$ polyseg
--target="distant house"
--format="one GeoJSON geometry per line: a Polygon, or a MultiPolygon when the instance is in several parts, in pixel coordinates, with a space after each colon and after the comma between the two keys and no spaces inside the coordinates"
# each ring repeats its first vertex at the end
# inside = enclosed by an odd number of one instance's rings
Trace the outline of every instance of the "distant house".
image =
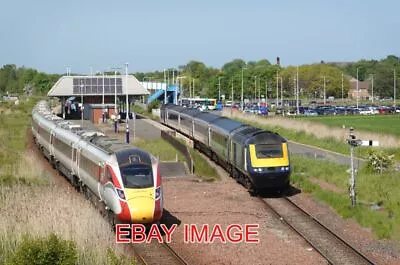
{"type": "Polygon", "coordinates": [[[349,82],[350,84],[350,88],[348,93],[348,97],[354,99],[356,99],[358,95],[359,100],[360,99],[369,99],[370,97],[370,95],[368,91],[371,83],[368,81],[358,81],[358,93],[357,90],[357,80],[356,78],[352,78],[349,82]]]}

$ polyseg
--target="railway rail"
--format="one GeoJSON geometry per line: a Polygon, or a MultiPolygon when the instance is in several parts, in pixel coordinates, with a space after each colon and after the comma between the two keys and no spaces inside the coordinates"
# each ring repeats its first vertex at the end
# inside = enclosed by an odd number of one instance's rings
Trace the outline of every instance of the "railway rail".
{"type": "Polygon", "coordinates": [[[167,265],[188,265],[189,263],[184,260],[168,243],[160,243],[154,240],[148,244],[144,243],[140,244],[135,244],[133,247],[137,257],[138,261],[144,265],[152,265],[152,264],[156,265],[160,264],[167,265]]]}
{"type": "Polygon", "coordinates": [[[286,197],[278,198],[258,198],[286,224],[290,227],[303,238],[317,251],[331,264],[345,265],[364,264],[370,265],[375,263],[358,250],[348,243],[342,238],[296,204],[290,199],[286,197]]]}

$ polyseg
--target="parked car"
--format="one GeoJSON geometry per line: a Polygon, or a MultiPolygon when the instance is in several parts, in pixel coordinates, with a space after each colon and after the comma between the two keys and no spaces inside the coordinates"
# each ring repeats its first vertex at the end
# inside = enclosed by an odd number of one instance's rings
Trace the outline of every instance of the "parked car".
{"type": "Polygon", "coordinates": [[[361,108],[359,112],[360,115],[372,115],[373,113],[373,111],[371,109],[367,108],[361,108]]]}
{"type": "Polygon", "coordinates": [[[304,111],[304,115],[309,116],[318,116],[318,114],[315,110],[311,109],[306,110],[304,111]]]}
{"type": "Polygon", "coordinates": [[[277,108],[275,112],[275,115],[282,115],[283,113],[283,109],[281,108],[277,108]]]}
{"type": "Polygon", "coordinates": [[[225,104],[226,107],[232,107],[233,102],[231,101],[226,101],[225,104]]]}

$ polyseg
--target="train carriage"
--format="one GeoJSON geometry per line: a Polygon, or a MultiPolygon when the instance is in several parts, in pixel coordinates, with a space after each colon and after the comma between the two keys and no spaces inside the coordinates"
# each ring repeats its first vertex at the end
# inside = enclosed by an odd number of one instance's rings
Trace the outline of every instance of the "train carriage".
{"type": "Polygon", "coordinates": [[[163,211],[163,204],[161,178],[157,159],[141,149],[122,143],[118,140],[107,137],[102,133],[96,130],[86,129],[52,115],[46,103],[42,101],[32,111],[32,130],[35,141],[54,167],[64,174],[72,184],[95,202],[101,202],[115,222],[132,223],[142,223],[147,224],[157,222],[161,219],[163,211]]]}
{"type": "Polygon", "coordinates": [[[285,189],[289,184],[289,179],[291,171],[289,157],[289,152],[286,140],[278,134],[262,130],[246,124],[223,117],[205,112],[201,112],[196,109],[184,109],[169,105],[164,105],[161,110],[162,119],[163,123],[188,136],[194,140],[195,147],[203,152],[222,166],[231,173],[232,177],[239,181],[250,190],[267,189],[285,189]],[[174,113],[174,121],[170,121],[168,113],[171,109],[174,113]]]}

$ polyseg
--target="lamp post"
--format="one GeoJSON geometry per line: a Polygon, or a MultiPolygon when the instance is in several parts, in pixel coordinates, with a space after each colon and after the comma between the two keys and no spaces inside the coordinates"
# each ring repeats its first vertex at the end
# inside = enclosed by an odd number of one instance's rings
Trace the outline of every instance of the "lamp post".
{"type": "Polygon", "coordinates": [[[393,78],[394,85],[394,89],[393,87],[394,91],[393,104],[394,107],[396,107],[396,70],[395,67],[393,73],[394,75],[394,80],[393,78]]]}
{"type": "Polygon", "coordinates": [[[231,96],[232,103],[231,108],[231,115],[232,117],[232,113],[234,104],[234,80],[232,77],[232,81],[231,96]]]}
{"type": "Polygon", "coordinates": [[[122,68],[112,68],[110,69],[114,70],[114,87],[115,85],[114,92],[114,111],[115,116],[114,121],[114,132],[117,133],[118,131],[118,116],[117,99],[117,70],[119,70],[122,68]]]}
{"type": "Polygon", "coordinates": [[[281,101],[282,113],[284,117],[285,115],[284,111],[283,96],[283,77],[280,77],[281,85],[281,101]]]}
{"type": "Polygon", "coordinates": [[[266,79],[265,95],[265,104],[267,108],[268,105],[268,79],[266,79]]]}
{"type": "Polygon", "coordinates": [[[276,108],[278,108],[279,100],[279,78],[278,71],[277,69],[276,78],[276,108]]]}
{"type": "Polygon", "coordinates": [[[324,105],[326,105],[326,78],[327,77],[323,76],[323,90],[324,96],[323,94],[324,101],[324,105]]]}
{"type": "Polygon", "coordinates": [[[359,104],[359,69],[357,66],[356,80],[357,78],[356,83],[356,90],[357,94],[356,99],[356,106],[358,110],[359,104]]]}
{"type": "Polygon", "coordinates": [[[372,103],[374,103],[374,76],[375,75],[371,74],[371,83],[372,97],[372,103]]]}
{"type": "MultiPolygon", "coordinates": [[[[179,82],[181,91],[180,93],[181,103],[182,105],[183,91],[183,79],[187,77],[185,76],[177,76],[176,80],[179,82]]],[[[177,97],[177,92],[175,93],[176,95],[176,103],[178,102],[177,97]]]]}
{"type": "Polygon", "coordinates": [[[218,77],[218,83],[219,87],[218,96],[218,101],[222,100],[221,99],[221,82],[220,82],[223,77],[218,77]]]}
{"type": "Polygon", "coordinates": [[[84,86],[81,78],[80,82],[81,94],[81,124],[83,127],[83,90],[84,86]]]}
{"type": "Polygon", "coordinates": [[[257,94],[256,96],[257,90],[257,76],[254,76],[254,102],[256,102],[257,94]]]}
{"type": "Polygon", "coordinates": [[[126,99],[126,142],[128,145],[130,141],[129,136],[129,104],[128,87],[128,63],[125,63],[126,72],[125,81],[126,99]]]}
{"type": "Polygon", "coordinates": [[[192,96],[193,94],[193,98],[195,98],[195,80],[193,77],[193,86],[192,87],[193,91],[192,96]]]}
{"type": "Polygon", "coordinates": [[[167,84],[166,73],[166,69],[163,70],[164,74],[164,81],[165,85],[164,96],[164,104],[167,104],[167,84]]]}
{"type": "Polygon", "coordinates": [[[300,114],[299,107],[299,66],[297,66],[296,81],[296,112],[298,116],[300,114]]]}
{"type": "Polygon", "coordinates": [[[117,72],[115,69],[114,73],[115,85],[115,99],[114,112],[115,116],[114,121],[114,130],[116,134],[118,131],[118,117],[117,100],[117,87],[116,76],[117,72]]]}
{"type": "Polygon", "coordinates": [[[247,68],[243,67],[242,70],[242,74],[241,78],[242,76],[241,92],[241,109],[243,112],[244,106],[244,101],[243,97],[244,89],[244,70],[247,68]]]}
{"type": "Polygon", "coordinates": [[[342,83],[342,104],[344,101],[344,75],[342,72],[341,76],[342,78],[341,82],[342,81],[341,85],[342,83]]]}

